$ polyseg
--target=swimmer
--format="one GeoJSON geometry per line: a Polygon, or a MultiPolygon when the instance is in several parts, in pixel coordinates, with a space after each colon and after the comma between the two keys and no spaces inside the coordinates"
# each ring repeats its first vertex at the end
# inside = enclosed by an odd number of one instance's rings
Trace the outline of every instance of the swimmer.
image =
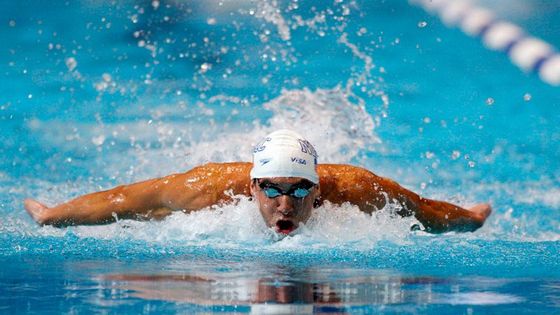
{"type": "Polygon", "coordinates": [[[370,214],[390,203],[396,205],[396,214],[404,217],[414,215],[423,226],[425,231],[436,233],[452,231],[466,232],[475,230],[482,226],[491,212],[490,204],[479,204],[467,209],[450,203],[424,198],[389,179],[381,177],[361,167],[339,164],[317,164],[317,154],[313,146],[299,134],[289,130],[278,130],[268,135],[253,148],[253,162],[211,163],[196,167],[186,172],[116,187],[109,190],[88,194],[50,208],[32,199],[26,199],[23,206],[38,224],[59,226],[109,223],[119,219],[160,219],[176,211],[188,213],[210,207],[235,202],[235,195],[246,195],[254,200],[267,226],[280,234],[287,235],[294,233],[300,225],[309,219],[314,209],[326,202],[339,205],[347,202],[370,214]]]}

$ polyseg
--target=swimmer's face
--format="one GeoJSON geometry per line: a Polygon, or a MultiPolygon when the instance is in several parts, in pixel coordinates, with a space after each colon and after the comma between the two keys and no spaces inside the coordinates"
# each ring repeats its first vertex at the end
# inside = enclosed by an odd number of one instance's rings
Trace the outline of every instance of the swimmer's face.
{"type": "Polygon", "coordinates": [[[300,223],[305,223],[311,215],[313,208],[314,202],[319,196],[319,187],[305,179],[294,177],[276,177],[272,178],[254,179],[251,183],[251,192],[268,227],[273,228],[276,232],[287,235],[299,227],[300,223]]]}

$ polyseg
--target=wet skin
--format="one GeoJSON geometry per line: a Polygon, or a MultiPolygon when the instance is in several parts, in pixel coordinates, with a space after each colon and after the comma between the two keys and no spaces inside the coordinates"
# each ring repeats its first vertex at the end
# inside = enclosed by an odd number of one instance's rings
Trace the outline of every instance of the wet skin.
{"type": "Polygon", "coordinates": [[[288,192],[292,188],[302,184],[305,179],[294,177],[275,177],[262,180],[255,180],[251,181],[250,189],[251,193],[257,204],[263,218],[268,227],[272,228],[278,233],[286,235],[297,229],[302,222],[305,223],[311,215],[315,201],[319,198],[320,194],[319,185],[314,185],[307,196],[300,198],[286,194],[271,198],[267,197],[260,185],[264,184],[267,186],[277,187],[284,192],[288,192]]]}
{"type": "MultiPolygon", "coordinates": [[[[176,211],[190,212],[235,201],[234,195],[253,196],[267,225],[287,234],[291,232],[308,219],[315,204],[320,205],[326,201],[338,205],[347,202],[356,206],[362,211],[369,213],[382,209],[388,203],[398,204],[401,208],[396,213],[402,216],[414,215],[428,232],[439,233],[450,231],[473,231],[481,227],[491,212],[491,206],[487,204],[479,204],[467,209],[447,202],[424,198],[389,179],[381,177],[361,167],[339,164],[318,164],[317,169],[320,182],[320,191],[317,185],[310,194],[301,201],[285,195],[270,200],[250,178],[251,163],[243,162],[232,163],[210,163],[192,169],[186,172],[120,186],[104,191],[83,195],[50,208],[32,198],[24,201],[25,208],[38,223],[59,226],[82,224],[100,224],[114,222],[115,218],[152,219],[160,219],[176,211]]],[[[290,190],[290,186],[301,180],[297,178],[268,178],[267,180],[284,187],[277,187],[285,193],[290,190]]]]}

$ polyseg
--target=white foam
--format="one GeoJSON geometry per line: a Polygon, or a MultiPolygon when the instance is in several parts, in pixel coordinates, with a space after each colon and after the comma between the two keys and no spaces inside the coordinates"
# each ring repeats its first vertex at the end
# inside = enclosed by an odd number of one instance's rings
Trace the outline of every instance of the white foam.
{"type": "Polygon", "coordinates": [[[117,238],[140,240],[152,243],[186,245],[195,245],[199,246],[210,243],[218,247],[223,246],[230,246],[234,244],[250,243],[254,244],[265,243],[270,240],[273,234],[265,225],[255,205],[245,197],[240,197],[237,204],[231,204],[211,209],[205,209],[188,214],[177,212],[160,221],[147,221],[121,220],[114,224],[103,226],[81,226],[73,228],[75,234],[81,237],[90,237],[106,239],[117,238]]]}
{"type": "Polygon", "coordinates": [[[263,106],[273,112],[273,116],[269,121],[270,126],[265,131],[283,128],[291,128],[302,134],[312,142],[319,153],[319,163],[332,162],[343,163],[351,161],[362,150],[369,149],[376,144],[380,143],[380,139],[374,134],[375,124],[374,119],[367,113],[363,105],[355,104],[350,101],[351,95],[338,87],[331,89],[319,89],[313,92],[307,89],[299,90],[284,90],[280,96],[263,106]]]}
{"type": "Polygon", "coordinates": [[[163,245],[186,246],[200,246],[211,245],[217,248],[256,246],[264,246],[271,250],[281,250],[290,249],[303,250],[307,248],[325,248],[350,245],[355,249],[364,249],[373,248],[378,241],[388,241],[398,244],[406,244],[408,236],[412,234],[409,228],[416,220],[412,218],[396,218],[390,206],[372,215],[361,212],[357,207],[347,204],[340,206],[327,204],[315,210],[307,224],[301,226],[294,235],[283,237],[266,226],[254,202],[243,196],[237,196],[237,203],[203,210],[187,214],[177,212],[161,221],[148,221],[120,220],[116,223],[107,225],[69,227],[64,229],[45,227],[41,229],[43,234],[60,237],[71,233],[80,238],[92,238],[106,240],[134,240],[163,245]]]}
{"type": "Polygon", "coordinates": [[[522,302],[523,298],[513,295],[494,292],[458,292],[456,293],[445,294],[441,293],[435,295],[433,302],[438,304],[440,303],[444,304],[459,305],[492,305],[509,304],[522,302]]]}

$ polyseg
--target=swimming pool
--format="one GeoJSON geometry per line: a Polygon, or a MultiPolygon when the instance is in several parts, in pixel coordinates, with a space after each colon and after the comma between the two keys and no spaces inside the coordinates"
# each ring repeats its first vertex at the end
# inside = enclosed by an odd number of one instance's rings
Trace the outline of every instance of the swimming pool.
{"type": "MultiPolygon", "coordinates": [[[[302,1],[168,1],[110,3],[86,0],[67,4],[42,1],[2,2],[0,34],[6,46],[1,51],[0,119],[2,124],[0,167],[0,210],[4,218],[0,224],[0,312],[96,312],[119,313],[181,312],[298,313],[557,313],[560,306],[560,145],[559,88],[545,84],[533,73],[523,73],[503,54],[485,49],[481,42],[405,1],[306,2],[302,1]],[[57,228],[36,226],[23,210],[22,200],[30,195],[52,205],[88,192],[186,170],[203,162],[250,160],[251,146],[267,132],[284,127],[294,128],[314,142],[322,162],[351,163],[364,166],[426,196],[468,205],[483,201],[492,202],[495,211],[484,227],[474,233],[434,235],[409,231],[414,219],[394,219],[386,209],[368,217],[349,205],[321,207],[300,234],[278,241],[263,225],[252,202],[242,198],[238,205],[186,215],[177,213],[160,222],[120,221],[111,225],[57,228]]],[[[547,1],[515,1],[509,9],[495,12],[559,48],[556,9],[547,1]]]]}

